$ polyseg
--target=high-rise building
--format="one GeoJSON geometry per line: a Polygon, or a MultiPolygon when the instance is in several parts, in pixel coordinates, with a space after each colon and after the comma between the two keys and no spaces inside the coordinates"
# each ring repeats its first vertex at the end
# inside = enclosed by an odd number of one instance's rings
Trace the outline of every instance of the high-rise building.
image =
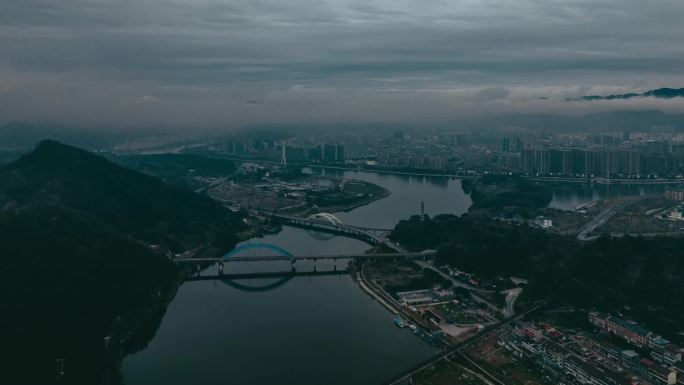
{"type": "Polygon", "coordinates": [[[336,152],[335,161],[338,163],[343,163],[346,161],[345,154],[345,146],[341,144],[340,144],[336,146],[336,152]]]}
{"type": "Polygon", "coordinates": [[[317,146],[318,147],[313,147],[308,150],[308,157],[309,161],[316,162],[321,161],[322,159],[322,148],[317,146]]]}
{"type": "Polygon", "coordinates": [[[322,146],[322,159],[326,162],[331,163],[335,163],[336,159],[336,146],[331,144],[325,144],[323,145],[322,146]]]}
{"type": "Polygon", "coordinates": [[[508,138],[503,138],[502,143],[502,148],[503,152],[510,152],[510,139],[508,138]]]}
{"type": "Polygon", "coordinates": [[[520,168],[521,172],[530,175],[556,175],[580,177],[642,177],[658,175],[663,176],[674,176],[684,174],[684,154],[671,154],[641,152],[629,149],[589,149],[567,148],[529,148],[522,151],[520,168]]]}
{"type": "Polygon", "coordinates": [[[288,162],[293,163],[301,163],[307,161],[307,152],[304,148],[290,147],[286,147],[286,158],[288,162]]]}

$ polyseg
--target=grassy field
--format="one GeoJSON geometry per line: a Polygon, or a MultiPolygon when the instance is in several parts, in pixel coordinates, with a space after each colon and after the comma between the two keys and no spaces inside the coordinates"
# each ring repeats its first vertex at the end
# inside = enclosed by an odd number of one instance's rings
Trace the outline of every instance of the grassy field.
{"type": "Polygon", "coordinates": [[[460,366],[449,362],[441,361],[432,367],[424,370],[413,377],[413,385],[486,385],[487,383],[475,375],[467,371],[460,366]]]}
{"type": "Polygon", "coordinates": [[[383,190],[379,186],[369,183],[361,181],[354,181],[345,183],[343,191],[348,194],[358,195],[356,194],[372,195],[380,192],[383,190]]]}

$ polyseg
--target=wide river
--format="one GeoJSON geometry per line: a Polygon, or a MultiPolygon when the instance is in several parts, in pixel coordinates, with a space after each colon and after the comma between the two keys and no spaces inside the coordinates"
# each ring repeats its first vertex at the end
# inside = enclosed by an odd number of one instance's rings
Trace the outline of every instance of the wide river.
{"type": "MultiPolygon", "coordinates": [[[[219,281],[197,281],[184,283],[169,306],[155,337],[144,350],[124,358],[122,372],[126,385],[159,384],[171,385],[190,384],[223,384],[376,385],[411,366],[435,354],[435,350],[405,329],[396,328],[392,322],[392,315],[360,289],[348,275],[295,278],[271,290],[262,291],[249,289],[270,285],[274,280],[239,281],[240,287],[219,281]]],[[[471,203],[456,179],[416,177],[334,170],[322,170],[328,175],[365,180],[380,185],[393,192],[389,197],[338,215],[345,223],[391,228],[400,220],[419,213],[424,201],[425,212],[431,214],[446,213],[463,214],[471,203]]],[[[358,240],[322,234],[312,234],[304,230],[285,227],[281,233],[248,241],[274,244],[296,254],[333,254],[365,251],[370,246],[358,240]]],[[[277,271],[290,267],[272,263],[246,266],[228,264],[225,272],[255,269],[277,271]]],[[[300,263],[297,269],[311,269],[306,264],[300,263]]],[[[318,269],[331,269],[321,264],[318,269]]]]}
{"type": "MultiPolygon", "coordinates": [[[[199,281],[184,283],[171,303],[154,338],[144,350],[125,358],[121,366],[125,383],[129,385],[163,384],[167,385],[196,384],[210,385],[221,384],[376,385],[434,354],[435,350],[406,330],[396,328],[392,322],[392,315],[358,288],[348,275],[293,278],[270,290],[256,289],[276,283],[272,280],[254,280],[245,282],[199,281]]],[[[314,172],[331,176],[365,180],[382,186],[391,191],[389,197],[338,215],[345,223],[391,228],[400,220],[420,213],[422,201],[426,213],[432,215],[442,213],[463,214],[472,203],[460,188],[460,180],[441,177],[421,177],[315,168],[314,172]]],[[[295,254],[334,254],[365,251],[369,246],[361,241],[285,227],[282,232],[248,242],[275,244],[295,254]]],[[[620,186],[610,189],[605,186],[556,186],[551,207],[566,208],[607,196],[661,192],[661,186],[620,186]]],[[[227,264],[226,272],[253,270],[271,271],[289,269],[289,265],[268,264],[227,264]]],[[[310,264],[300,263],[298,269],[311,269],[310,264]]],[[[331,269],[330,265],[319,265],[319,269],[331,269]]]]}

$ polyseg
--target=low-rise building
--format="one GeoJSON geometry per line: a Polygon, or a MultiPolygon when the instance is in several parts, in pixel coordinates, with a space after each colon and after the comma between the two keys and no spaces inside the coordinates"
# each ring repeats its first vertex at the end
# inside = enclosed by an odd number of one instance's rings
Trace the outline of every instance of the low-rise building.
{"type": "Polygon", "coordinates": [[[675,365],[681,362],[684,349],[674,344],[668,344],[661,347],[660,346],[652,348],[651,353],[651,357],[658,362],[664,365],[675,365]]]}
{"type": "Polygon", "coordinates": [[[605,331],[621,337],[630,343],[638,347],[645,347],[649,346],[650,338],[658,337],[651,332],[642,327],[635,322],[615,317],[606,313],[590,312],[589,315],[589,321],[594,325],[599,327],[605,331]]]}

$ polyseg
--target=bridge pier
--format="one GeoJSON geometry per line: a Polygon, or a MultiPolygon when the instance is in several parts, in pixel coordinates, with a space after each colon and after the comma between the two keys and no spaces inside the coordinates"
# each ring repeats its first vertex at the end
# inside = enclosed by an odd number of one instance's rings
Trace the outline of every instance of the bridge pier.
{"type": "Polygon", "coordinates": [[[316,266],[317,259],[314,258],[313,261],[314,262],[313,271],[316,272],[317,270],[317,264],[316,266]]]}
{"type": "Polygon", "coordinates": [[[219,262],[218,269],[218,273],[221,277],[223,274],[224,267],[224,263],[222,260],[221,262],[219,262]]]}
{"type": "Polygon", "coordinates": [[[291,262],[291,271],[294,272],[296,271],[296,260],[293,259],[291,262]]]}
{"type": "Polygon", "coordinates": [[[199,264],[196,265],[196,270],[195,272],[196,276],[200,277],[198,276],[200,276],[201,268],[199,264]]]}
{"type": "Polygon", "coordinates": [[[335,258],[333,258],[333,271],[337,271],[337,264],[336,266],[337,259],[335,258]]]}

